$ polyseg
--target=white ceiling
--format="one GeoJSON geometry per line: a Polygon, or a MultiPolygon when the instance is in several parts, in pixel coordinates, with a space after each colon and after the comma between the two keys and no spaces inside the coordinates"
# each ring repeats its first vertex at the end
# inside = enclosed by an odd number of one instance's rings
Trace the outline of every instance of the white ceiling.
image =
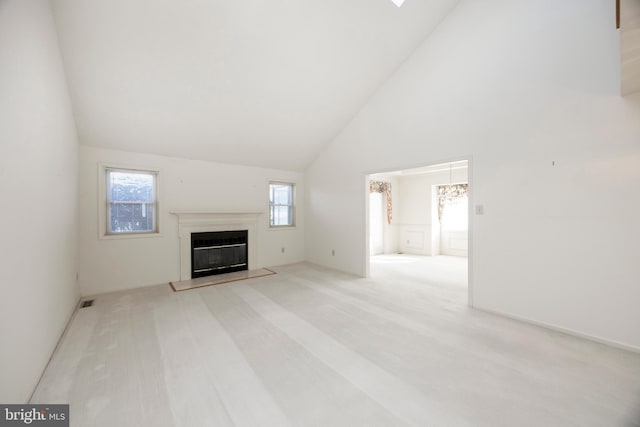
{"type": "Polygon", "coordinates": [[[87,145],[189,158],[302,171],[321,149],[342,129],[386,78],[408,57],[455,5],[458,0],[407,0],[401,9],[388,0],[79,0],[53,0],[54,10],[81,143],[87,145]]]}

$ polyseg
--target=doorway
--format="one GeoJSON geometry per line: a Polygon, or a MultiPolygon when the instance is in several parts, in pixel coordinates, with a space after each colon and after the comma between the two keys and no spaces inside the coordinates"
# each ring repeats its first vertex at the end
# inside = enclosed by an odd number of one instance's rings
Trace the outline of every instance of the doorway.
{"type": "Polygon", "coordinates": [[[471,202],[470,161],[465,159],[420,167],[368,175],[367,217],[368,221],[367,270],[369,276],[392,274],[388,271],[397,268],[403,272],[411,271],[418,276],[424,274],[422,279],[435,280],[435,275],[452,286],[461,288],[461,294],[467,304],[472,306],[471,277],[470,212],[471,202]],[[383,187],[390,189],[388,197],[391,203],[386,205],[384,192],[375,190],[383,187]]]}

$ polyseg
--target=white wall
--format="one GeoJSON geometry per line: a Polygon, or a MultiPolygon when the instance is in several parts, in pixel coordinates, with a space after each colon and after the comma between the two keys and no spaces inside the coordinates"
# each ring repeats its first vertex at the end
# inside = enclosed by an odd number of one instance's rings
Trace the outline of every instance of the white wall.
{"type": "Polygon", "coordinates": [[[614,6],[609,0],[569,0],[565,1],[489,0],[480,2],[464,0],[414,55],[393,75],[347,127],[307,169],[307,258],[314,262],[358,274],[365,273],[365,215],[363,175],[370,171],[395,170],[472,156],[473,202],[484,206],[485,215],[472,217],[473,295],[476,307],[561,328],[640,350],[640,298],[638,248],[640,237],[640,191],[640,97],[619,97],[619,36],[615,28],[614,6]]]}
{"type": "Polygon", "coordinates": [[[88,295],[164,283],[180,279],[179,239],[176,216],[169,213],[178,211],[227,212],[264,212],[259,221],[258,238],[259,242],[257,267],[287,264],[304,260],[304,176],[300,173],[183,159],[81,146],[80,153],[80,282],[82,295],[88,295]],[[160,237],[105,239],[98,239],[98,178],[99,163],[146,168],[159,169],[160,237]],[[297,197],[297,227],[290,229],[271,230],[268,226],[268,180],[275,180],[295,182],[297,197]]]}
{"type": "Polygon", "coordinates": [[[399,229],[399,236],[400,249],[403,253],[421,255],[439,255],[440,237],[440,224],[437,217],[437,198],[434,198],[433,187],[439,185],[447,185],[451,179],[453,183],[467,183],[467,169],[454,169],[450,176],[449,172],[439,172],[400,176],[398,180],[398,189],[403,195],[399,204],[401,214],[397,217],[397,225],[399,229]]]}
{"type": "Polygon", "coordinates": [[[0,403],[25,403],[30,397],[79,298],[76,280],[77,256],[77,144],[74,124],[49,1],[2,0],[0,5],[0,187],[2,236],[0,240],[0,280],[2,295],[0,299],[0,403]]]}

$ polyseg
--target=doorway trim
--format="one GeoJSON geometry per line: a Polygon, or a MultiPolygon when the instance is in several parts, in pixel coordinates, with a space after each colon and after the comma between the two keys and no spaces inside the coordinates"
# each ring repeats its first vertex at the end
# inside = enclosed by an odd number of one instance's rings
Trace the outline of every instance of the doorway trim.
{"type": "Polygon", "coordinates": [[[467,161],[468,201],[468,238],[467,275],[468,299],[467,303],[469,307],[474,307],[473,276],[474,244],[473,236],[474,220],[474,199],[475,187],[473,181],[473,158],[470,156],[455,157],[436,161],[429,161],[425,163],[408,165],[403,167],[387,168],[380,170],[365,172],[362,179],[363,185],[363,196],[362,200],[364,207],[364,235],[365,235],[363,272],[365,277],[370,277],[370,264],[369,205],[369,183],[370,175],[389,173],[401,170],[413,169],[423,167],[427,167],[462,161],[467,161]]]}

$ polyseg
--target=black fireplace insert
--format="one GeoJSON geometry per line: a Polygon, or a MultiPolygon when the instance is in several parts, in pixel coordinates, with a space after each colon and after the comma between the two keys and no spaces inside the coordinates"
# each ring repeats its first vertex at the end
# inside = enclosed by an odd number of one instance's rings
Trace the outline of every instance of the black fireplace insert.
{"type": "Polygon", "coordinates": [[[248,270],[248,230],[191,233],[191,258],[192,278],[196,278],[201,277],[244,270],[248,270]]]}

